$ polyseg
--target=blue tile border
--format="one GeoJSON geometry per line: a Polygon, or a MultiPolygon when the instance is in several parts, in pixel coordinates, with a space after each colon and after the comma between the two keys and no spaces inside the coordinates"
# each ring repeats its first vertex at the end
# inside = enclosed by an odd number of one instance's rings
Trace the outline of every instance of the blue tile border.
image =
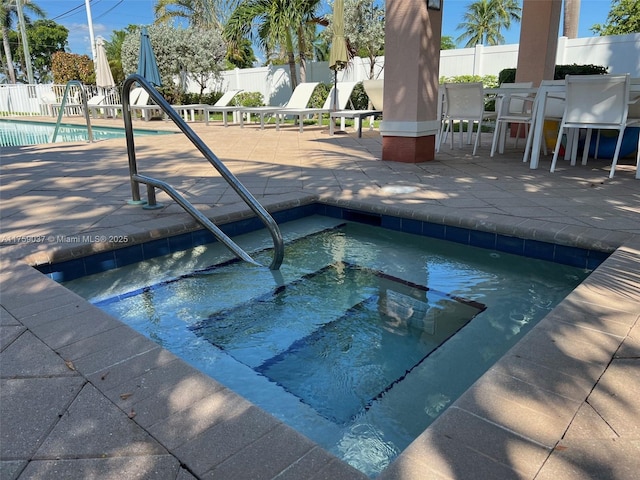
{"type": "MultiPolygon", "coordinates": [[[[500,234],[458,227],[370,212],[319,203],[313,203],[271,213],[276,223],[284,223],[315,214],[378,226],[392,230],[435,238],[487,249],[593,270],[611,254],[603,252],[555,244],[536,240],[531,240],[500,234]]],[[[35,267],[41,272],[59,282],[67,281],[145,260],[216,241],[212,233],[203,229],[97,254],[54,264],[42,265],[35,267]]],[[[257,217],[252,217],[219,226],[221,230],[231,237],[264,228],[261,222],[257,217]]]]}

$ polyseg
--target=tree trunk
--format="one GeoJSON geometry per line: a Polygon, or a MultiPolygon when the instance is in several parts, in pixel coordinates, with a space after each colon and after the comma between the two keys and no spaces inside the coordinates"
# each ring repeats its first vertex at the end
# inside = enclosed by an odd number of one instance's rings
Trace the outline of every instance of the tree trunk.
{"type": "Polygon", "coordinates": [[[16,84],[16,79],[15,70],[13,66],[13,61],[10,48],[7,29],[3,27],[2,30],[2,37],[5,54],[5,57],[7,61],[7,67],[9,78],[11,84],[16,84]]]}
{"type": "Polygon", "coordinates": [[[370,68],[369,75],[369,79],[374,79],[375,73],[376,57],[375,55],[371,55],[369,56],[370,68]]]}
{"type": "Polygon", "coordinates": [[[286,31],[286,43],[288,62],[290,70],[290,78],[292,89],[293,90],[297,87],[298,83],[296,70],[295,57],[292,36],[290,31],[286,31]]]}
{"type": "Polygon", "coordinates": [[[294,53],[292,51],[288,52],[288,62],[290,70],[290,77],[292,90],[294,90],[297,86],[298,85],[296,68],[295,57],[294,53]]]}
{"type": "Polygon", "coordinates": [[[563,35],[570,39],[577,38],[580,10],[580,0],[565,0],[564,12],[563,35]]]}
{"type": "Polygon", "coordinates": [[[303,37],[304,33],[301,28],[299,31],[298,35],[299,41],[298,40],[299,55],[300,77],[301,84],[302,83],[306,82],[306,55],[305,53],[306,49],[306,45],[303,37]]]}

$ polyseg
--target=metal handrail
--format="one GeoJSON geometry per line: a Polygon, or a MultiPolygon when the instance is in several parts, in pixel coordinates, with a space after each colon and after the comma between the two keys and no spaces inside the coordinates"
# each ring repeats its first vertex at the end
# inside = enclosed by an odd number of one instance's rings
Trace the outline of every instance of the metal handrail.
{"type": "Polygon", "coordinates": [[[130,106],[130,101],[128,93],[134,83],[145,89],[158,107],[170,118],[221,175],[258,217],[269,231],[274,243],[274,253],[270,269],[278,270],[282,263],[284,255],[284,242],[277,223],[266,210],[227,168],[222,162],[208,147],[186,123],[182,118],[149,82],[140,75],[135,74],[130,76],[124,81],[122,99],[125,130],[133,202],[140,202],[140,195],[139,184],[143,183],[147,185],[148,200],[150,205],[155,204],[155,197],[154,188],[160,188],[166,192],[190,214],[229,248],[240,258],[256,264],[249,256],[206,217],[165,182],[138,174],[130,106]]]}
{"type": "Polygon", "coordinates": [[[71,80],[66,84],[61,103],[59,108],[58,117],[50,143],[55,143],[66,104],[69,90],[71,85],[78,85],[79,87],[82,105],[84,113],[87,128],[88,142],[93,142],[93,137],[86,95],[82,83],[77,80],[71,80]]]}

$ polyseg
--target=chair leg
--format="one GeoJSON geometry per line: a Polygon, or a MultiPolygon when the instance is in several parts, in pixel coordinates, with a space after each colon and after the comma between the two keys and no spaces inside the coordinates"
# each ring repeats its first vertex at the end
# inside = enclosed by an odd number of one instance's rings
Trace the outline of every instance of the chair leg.
{"type": "Polygon", "coordinates": [[[575,166],[576,162],[577,154],[578,143],[579,133],[579,129],[569,129],[568,137],[571,136],[571,140],[570,143],[571,147],[569,150],[569,140],[567,143],[567,149],[565,155],[565,160],[567,157],[567,152],[571,151],[568,156],[571,166],[575,166]]]}
{"type": "MultiPolygon", "coordinates": [[[[523,157],[523,163],[524,163],[528,162],[531,152],[534,133],[534,128],[529,128],[526,141],[524,154],[523,157]]],[[[545,145],[545,149],[546,149],[545,140],[543,137],[541,144],[545,145]]]]}
{"type": "Polygon", "coordinates": [[[613,158],[610,170],[609,178],[613,178],[614,176],[615,170],[617,163],[620,150],[622,144],[623,136],[624,129],[620,130],[618,130],[618,136],[613,158]]]}
{"type": "Polygon", "coordinates": [[[587,165],[588,154],[591,141],[592,133],[592,129],[589,128],[586,135],[585,142],[583,149],[582,162],[582,166],[587,165]]]}
{"type": "Polygon", "coordinates": [[[502,126],[502,122],[496,122],[496,126],[494,132],[491,149],[490,156],[491,157],[493,157],[495,153],[497,145],[498,137],[499,139],[500,131],[502,126]]]}
{"type": "MultiPolygon", "coordinates": [[[[474,143],[474,147],[472,152],[472,156],[476,155],[477,148],[479,144],[480,140],[481,131],[482,121],[478,121],[478,128],[475,141],[474,143]]],[[[473,123],[470,122],[470,127],[472,133],[473,130],[473,123]]]]}
{"type": "Polygon", "coordinates": [[[445,133],[445,129],[447,122],[447,120],[443,120],[441,125],[439,137],[436,146],[436,152],[439,152],[444,138],[445,133]]]}
{"type": "Polygon", "coordinates": [[[525,134],[526,132],[526,124],[518,123],[514,145],[516,149],[518,145],[518,141],[521,133],[522,126],[525,125],[525,134]]]}
{"type": "Polygon", "coordinates": [[[564,126],[561,125],[559,131],[554,151],[554,153],[550,169],[550,171],[552,174],[555,170],[556,165],[559,153],[561,143],[563,134],[564,126]]]}
{"type": "MultiPolygon", "coordinates": [[[[449,132],[450,132],[451,139],[450,144],[452,150],[454,147],[454,142],[455,132],[453,124],[453,121],[451,121],[448,131],[449,132]]],[[[464,130],[462,128],[463,126],[461,122],[459,125],[459,139],[460,147],[462,147],[462,135],[463,135],[462,131],[464,130]]]]}
{"type": "Polygon", "coordinates": [[[601,131],[602,130],[598,129],[596,138],[596,142],[594,155],[594,159],[598,159],[599,148],[600,136],[601,131]]]}

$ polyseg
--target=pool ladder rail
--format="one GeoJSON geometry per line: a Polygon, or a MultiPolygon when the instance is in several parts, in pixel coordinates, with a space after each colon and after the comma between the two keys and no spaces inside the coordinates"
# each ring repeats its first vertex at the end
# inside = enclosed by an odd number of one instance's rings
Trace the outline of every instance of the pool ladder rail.
{"type": "Polygon", "coordinates": [[[128,76],[123,85],[122,103],[129,167],[133,204],[144,204],[146,208],[160,208],[156,201],[155,189],[159,188],[166,193],[197,221],[210,231],[222,243],[228,248],[239,258],[255,265],[260,265],[211,221],[171,186],[166,182],[147,176],[138,173],[130,105],[129,92],[134,83],[146,90],[155,103],[178,127],[221,175],[258,217],[269,231],[274,243],[274,254],[269,269],[278,270],[282,263],[284,255],[284,242],[278,225],[268,212],[185,122],[182,118],[150,83],[142,76],[135,74],[128,76]],[[141,201],[139,186],[140,182],[147,185],[147,202],[141,201]]]}
{"type": "Polygon", "coordinates": [[[77,80],[72,80],[66,83],[65,88],[58,112],[58,116],[52,137],[50,143],[54,143],[57,137],[61,122],[67,102],[70,88],[73,85],[77,85],[79,91],[87,129],[87,141],[91,143],[93,142],[93,137],[86,95],[84,88],[81,82],[77,80]]]}

